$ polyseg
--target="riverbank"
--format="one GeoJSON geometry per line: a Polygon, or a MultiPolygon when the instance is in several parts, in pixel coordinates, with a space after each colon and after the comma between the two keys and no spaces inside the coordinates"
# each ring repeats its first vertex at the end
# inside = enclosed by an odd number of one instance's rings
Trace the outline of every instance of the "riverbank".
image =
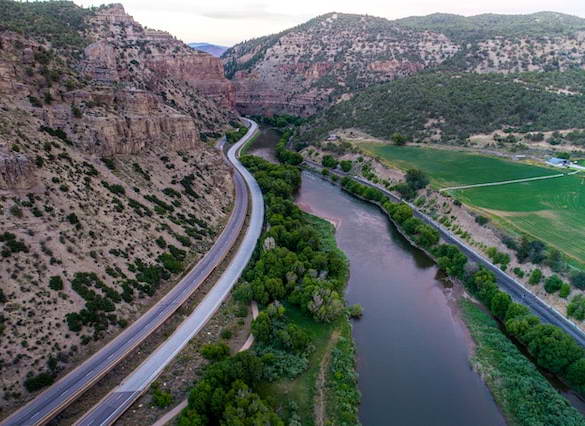
{"type": "MultiPolygon", "coordinates": [[[[331,324],[316,321],[298,309],[287,307],[291,314],[292,322],[310,333],[314,349],[308,359],[306,370],[293,379],[286,378],[266,385],[260,393],[274,402],[277,408],[277,412],[282,413],[286,421],[297,420],[303,425],[314,425],[339,424],[354,425],[359,424],[357,415],[360,397],[357,387],[357,375],[355,361],[355,345],[352,338],[352,327],[348,316],[344,315],[331,324]]],[[[319,234],[324,251],[335,251],[348,262],[346,256],[337,246],[335,239],[335,228],[331,223],[316,216],[305,213],[304,218],[319,234]]],[[[347,283],[348,272],[346,268],[343,281],[347,283]]]]}
{"type": "MultiPolygon", "coordinates": [[[[280,424],[293,422],[308,414],[310,418],[300,424],[325,424],[329,422],[327,416],[318,416],[318,412],[327,413],[327,391],[318,387],[329,368],[328,363],[322,363],[323,356],[335,347],[335,330],[347,317],[347,310],[340,295],[347,281],[347,261],[338,250],[331,246],[332,236],[325,237],[325,231],[332,233],[334,228],[322,220],[316,227],[316,219],[306,215],[291,200],[301,182],[299,168],[270,163],[258,157],[245,156],[240,160],[255,177],[265,197],[266,207],[266,228],[260,239],[254,255],[234,293],[234,297],[241,302],[257,301],[261,308],[258,318],[252,322],[252,332],[256,340],[252,349],[227,358],[221,353],[206,370],[190,393],[189,404],[179,421],[204,423],[219,420],[229,423],[237,417],[239,421],[257,424],[280,424]],[[277,393],[278,385],[284,386],[287,396],[277,393]]],[[[357,406],[360,398],[354,398],[349,404],[347,398],[337,405],[356,419],[349,424],[357,424],[357,406]]]]}
{"type": "MultiPolygon", "coordinates": [[[[469,284],[474,289],[472,293],[487,305],[488,309],[502,321],[506,320],[506,329],[513,328],[517,337],[523,344],[528,345],[528,339],[539,339],[547,335],[554,335],[554,340],[544,347],[532,345],[528,346],[530,354],[543,363],[539,367],[546,368],[542,356],[554,357],[548,361],[550,365],[561,365],[557,369],[557,375],[560,371],[566,372],[572,360],[579,359],[579,350],[567,335],[558,334],[561,331],[549,325],[540,325],[537,318],[529,315],[528,309],[511,301],[509,296],[498,290],[494,279],[489,272],[480,270],[473,275],[466,275],[465,266],[467,259],[453,246],[437,245],[438,240],[424,248],[430,256],[453,278],[469,284]],[[524,322],[528,324],[528,329],[514,326],[524,322]],[[544,352],[553,350],[553,354],[545,355],[544,352]],[[533,330],[532,335],[528,336],[525,332],[533,330]],[[556,349],[562,351],[553,355],[556,349]],[[510,319],[517,323],[509,323],[510,319]]],[[[583,417],[561,397],[546,379],[520,352],[510,353],[510,360],[531,364],[539,379],[526,384],[534,392],[551,392],[566,403],[559,408],[558,400],[553,398],[541,401],[540,410],[532,414],[544,424],[567,425],[558,417],[556,422],[551,423],[555,413],[563,412],[563,416],[578,421],[568,424],[582,424],[583,417]]],[[[420,242],[419,224],[412,220],[412,211],[406,206],[390,203],[381,193],[376,194],[359,183],[348,185],[341,185],[351,194],[376,204],[387,215],[397,228],[410,235],[408,240],[420,242]]],[[[528,404],[520,399],[507,403],[505,411],[509,421],[514,424],[521,424],[526,415],[525,411],[528,404]]],[[[499,403],[506,402],[501,395],[510,398],[511,394],[502,380],[486,380],[493,394],[500,396],[499,403]]],[[[501,369],[503,365],[491,364],[493,371],[501,369]]],[[[477,334],[473,336],[478,346],[483,343],[477,339],[477,334]]],[[[494,362],[495,359],[483,358],[484,362],[494,362]]],[[[577,363],[570,368],[576,369],[581,365],[577,363]]],[[[524,398],[529,398],[530,393],[525,393],[524,398]]]]}
{"type": "Polygon", "coordinates": [[[296,204],[311,208],[313,214],[332,220],[339,224],[336,234],[337,243],[350,259],[350,280],[345,296],[348,304],[360,304],[364,309],[363,318],[353,323],[352,335],[356,344],[359,379],[358,383],[362,398],[359,416],[363,425],[385,424],[390,413],[395,424],[428,424],[439,425],[468,424],[492,426],[505,424],[496,404],[479,375],[469,368],[470,338],[458,314],[457,289],[449,285],[433,263],[423,252],[412,247],[408,241],[394,229],[377,207],[361,201],[314,175],[303,173],[303,182],[296,204]]]}
{"type": "Polygon", "coordinates": [[[474,355],[471,359],[473,368],[478,371],[492,391],[496,400],[511,424],[518,425],[532,426],[536,424],[549,425],[585,425],[585,420],[582,415],[569,404],[546,380],[534,365],[525,357],[499,328],[497,322],[470,300],[461,300],[460,304],[465,321],[477,345],[474,355]]]}

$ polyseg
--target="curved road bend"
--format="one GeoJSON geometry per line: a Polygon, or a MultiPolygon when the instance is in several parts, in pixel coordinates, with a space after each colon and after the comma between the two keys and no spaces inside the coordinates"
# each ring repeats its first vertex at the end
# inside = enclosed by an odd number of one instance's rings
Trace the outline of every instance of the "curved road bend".
{"type": "MultiPolygon", "coordinates": [[[[0,425],[7,426],[27,426],[45,423],[57,414],[99,380],[175,312],[190,296],[223,259],[238,238],[246,217],[248,206],[248,199],[245,182],[240,171],[243,167],[235,157],[233,148],[228,156],[236,171],[234,175],[235,195],[234,209],[225,228],[211,249],[183,279],[168,293],[150,309],[99,351],[31,401],[4,420],[0,425]]],[[[256,123],[250,122],[250,130],[235,147],[240,146],[252,137],[257,128],[256,123]]],[[[248,176],[246,181],[252,177],[248,176]]]]}
{"type": "MultiPolygon", "coordinates": [[[[514,300],[527,306],[540,318],[546,322],[558,326],[575,339],[580,345],[585,347],[585,333],[553,307],[549,305],[526,289],[522,284],[493,264],[486,258],[431,218],[421,212],[411,203],[405,201],[390,192],[384,188],[374,184],[360,177],[352,176],[341,171],[336,170],[331,172],[343,177],[348,176],[362,184],[378,189],[395,202],[405,202],[413,209],[415,216],[439,231],[443,240],[456,246],[463,251],[466,256],[473,261],[485,267],[494,273],[501,288],[507,292],[514,300]]],[[[323,169],[320,164],[310,161],[304,161],[310,166],[319,169],[323,169]]]]}
{"type": "Polygon", "coordinates": [[[251,257],[262,230],[264,214],[264,206],[261,190],[253,177],[241,164],[237,158],[237,154],[254,132],[257,127],[255,123],[248,120],[251,127],[247,135],[228,151],[228,160],[243,177],[247,184],[251,197],[251,207],[250,224],[238,249],[227,268],[205,297],[169,338],[156,349],[153,353],[120,384],[75,423],[75,425],[92,426],[112,424],[148,389],[150,385],[173,359],[204,326],[224,301],[246,267],[251,257]]]}

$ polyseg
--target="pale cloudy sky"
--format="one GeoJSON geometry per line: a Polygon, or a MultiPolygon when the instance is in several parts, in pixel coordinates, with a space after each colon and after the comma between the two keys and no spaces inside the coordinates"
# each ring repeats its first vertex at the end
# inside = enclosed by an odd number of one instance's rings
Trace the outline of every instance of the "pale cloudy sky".
{"type": "MultiPolygon", "coordinates": [[[[472,15],[484,13],[499,13],[510,14],[529,13],[546,10],[560,12],[585,17],[585,0],[409,0],[403,1],[387,0],[212,0],[122,0],[125,10],[142,24],[152,28],[168,31],[185,42],[209,42],[217,44],[230,45],[252,38],[278,32],[301,23],[315,16],[333,11],[340,12],[375,15],[391,19],[439,12],[472,15]]],[[[105,0],[73,0],[78,4],[85,6],[102,4],[105,0]]]]}

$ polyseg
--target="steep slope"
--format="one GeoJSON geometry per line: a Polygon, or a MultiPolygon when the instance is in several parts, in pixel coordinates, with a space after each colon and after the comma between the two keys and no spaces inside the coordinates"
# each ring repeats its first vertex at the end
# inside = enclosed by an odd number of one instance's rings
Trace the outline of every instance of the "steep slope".
{"type": "Polygon", "coordinates": [[[415,73],[425,68],[438,65],[457,51],[458,47],[441,34],[423,31],[415,31],[399,27],[391,22],[381,18],[331,13],[316,18],[302,25],[279,34],[262,38],[239,44],[228,50],[223,56],[227,76],[233,80],[237,88],[237,106],[240,111],[253,114],[279,112],[286,112],[298,115],[309,115],[344,93],[376,83],[415,73]]]}
{"type": "Polygon", "coordinates": [[[332,13],[318,17],[304,24],[278,34],[241,43],[228,50],[223,56],[227,76],[237,85],[237,108],[251,114],[281,112],[307,116],[359,89],[431,69],[454,71],[492,72],[559,71],[585,67],[585,20],[571,16],[544,12],[539,14],[514,16],[498,15],[482,15],[470,18],[440,14],[394,21],[367,16],[332,13]]]}
{"type": "Polygon", "coordinates": [[[17,405],[100,346],[103,339],[120,330],[152,302],[151,298],[172,284],[185,267],[202,256],[220,231],[230,211],[233,189],[229,170],[220,153],[211,146],[213,139],[225,130],[236,117],[232,111],[234,86],[224,78],[221,62],[210,55],[193,50],[166,33],[145,29],[128,16],[120,5],[84,10],[69,2],[47,2],[19,3],[2,0],[0,7],[0,311],[1,406],[17,405]]]}
{"type": "Polygon", "coordinates": [[[449,73],[445,72],[426,73],[365,89],[347,101],[341,102],[317,115],[306,124],[301,135],[303,139],[314,140],[325,136],[331,131],[337,129],[360,129],[373,136],[387,139],[396,131],[413,140],[422,141],[462,142],[473,133],[488,133],[510,128],[522,132],[580,128],[583,124],[582,118],[585,114],[585,71],[572,71],[568,72],[502,74],[449,73]]]}
{"type": "Polygon", "coordinates": [[[208,53],[216,57],[221,57],[225,52],[228,48],[228,47],[206,43],[188,43],[188,46],[194,49],[208,53]]]}

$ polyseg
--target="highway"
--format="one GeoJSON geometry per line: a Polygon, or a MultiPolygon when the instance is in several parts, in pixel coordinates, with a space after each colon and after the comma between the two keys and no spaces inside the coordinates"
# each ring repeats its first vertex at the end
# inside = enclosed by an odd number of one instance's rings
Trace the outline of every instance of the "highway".
{"type": "Polygon", "coordinates": [[[245,181],[248,186],[252,202],[250,222],[243,239],[229,265],[210,291],[190,315],[183,321],[172,335],[163,343],[157,349],[117,387],[85,414],[75,425],[84,426],[110,425],[121,415],[144,393],[163,370],[174,358],[203,327],[216,311],[227,297],[246,267],[251,257],[262,230],[264,214],[264,205],[261,191],[254,178],[241,164],[237,158],[237,154],[254,133],[257,127],[255,122],[249,121],[251,126],[247,135],[243,138],[228,151],[228,159],[245,181]]]}
{"type": "MultiPolygon", "coordinates": [[[[213,246],[191,271],[168,293],[157,303],[110,342],[83,363],[7,418],[0,424],[8,426],[43,424],[50,420],[104,376],[127,355],[142,342],[166,320],[186,301],[224,258],[237,240],[245,221],[249,204],[248,189],[250,190],[252,203],[252,215],[249,228],[235,257],[242,256],[240,252],[244,246],[252,253],[262,225],[263,213],[263,200],[259,189],[254,179],[241,164],[237,158],[238,151],[253,135],[257,129],[256,123],[248,120],[250,127],[248,133],[228,151],[228,159],[234,168],[235,201],[233,210],[227,224],[213,246]]],[[[206,297],[203,302],[208,312],[201,312],[200,322],[212,315],[216,308],[215,304],[206,297]]],[[[135,391],[134,383],[126,383],[127,394],[135,391]]],[[[120,394],[113,403],[117,404],[121,403],[120,394]]],[[[155,378],[157,371],[151,371],[155,378]]]]}
{"type": "MultiPolygon", "coordinates": [[[[330,172],[342,177],[348,176],[362,184],[380,190],[394,202],[405,202],[412,208],[415,216],[439,231],[443,240],[448,243],[456,246],[472,261],[488,269],[495,274],[498,283],[501,289],[505,290],[514,300],[525,305],[531,309],[533,313],[546,322],[557,326],[562,329],[576,340],[580,345],[585,347],[585,333],[553,307],[543,301],[533,294],[519,282],[511,276],[503,271],[466,243],[457,237],[446,228],[418,210],[416,206],[404,200],[382,187],[374,184],[360,177],[352,176],[341,171],[331,170],[330,172]]],[[[310,161],[305,161],[305,163],[314,168],[321,170],[322,166],[320,164],[310,161]]]]}

